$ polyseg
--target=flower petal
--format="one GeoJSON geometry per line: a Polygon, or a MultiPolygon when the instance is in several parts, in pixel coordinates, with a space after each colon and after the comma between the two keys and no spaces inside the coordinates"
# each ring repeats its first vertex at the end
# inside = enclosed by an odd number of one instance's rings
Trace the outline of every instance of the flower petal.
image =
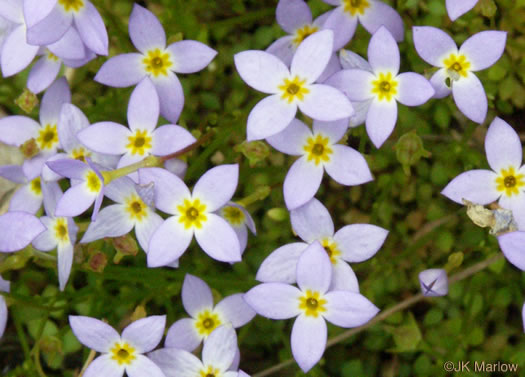
{"type": "Polygon", "coordinates": [[[220,165],[209,170],[198,180],[193,189],[192,197],[200,199],[204,203],[206,204],[206,211],[213,212],[219,209],[231,199],[237,187],[239,172],[239,166],[236,164],[230,164],[228,165],[220,165]]]}
{"type": "Polygon", "coordinates": [[[245,295],[240,293],[228,296],[223,299],[216,305],[215,310],[217,312],[228,322],[235,328],[243,326],[249,322],[254,318],[256,314],[253,310],[245,301],[243,297],[245,295]]]}
{"type": "Polygon", "coordinates": [[[510,125],[497,116],[492,122],[487,132],[485,140],[485,149],[489,165],[495,172],[499,172],[503,169],[506,169],[512,166],[516,169],[521,166],[522,160],[522,147],[520,139],[517,133],[510,125]]]}
{"type": "Polygon", "coordinates": [[[395,9],[381,1],[372,0],[370,3],[370,8],[362,15],[358,15],[359,20],[366,30],[373,34],[383,25],[391,34],[398,43],[404,40],[404,25],[401,17],[395,9]]]}
{"type": "Polygon", "coordinates": [[[500,236],[498,238],[499,245],[503,253],[508,261],[515,266],[521,270],[525,270],[525,232],[521,231],[517,231],[515,232],[507,233],[500,236]]]}
{"type": "Polygon", "coordinates": [[[3,296],[0,296],[0,338],[2,338],[3,334],[4,334],[7,322],[8,312],[7,306],[5,300],[3,296]]]}
{"type": "Polygon", "coordinates": [[[251,111],[248,117],[247,128],[247,140],[250,141],[263,139],[279,133],[287,127],[294,118],[297,112],[297,105],[293,103],[289,103],[280,97],[280,95],[271,95],[259,101],[251,111]]]}
{"type": "Polygon", "coordinates": [[[58,204],[54,215],[62,217],[74,217],[79,215],[86,211],[95,201],[98,195],[87,191],[84,184],[79,184],[72,187],[65,192],[58,204]]]}
{"type": "Polygon", "coordinates": [[[267,52],[254,50],[239,52],[234,56],[234,60],[236,68],[243,81],[248,85],[261,92],[269,94],[273,94],[279,91],[278,87],[284,82],[284,79],[289,77],[290,73],[286,65],[279,59],[275,56],[267,52]]]}
{"type": "Polygon", "coordinates": [[[375,73],[382,72],[391,72],[393,76],[396,76],[399,70],[400,62],[400,58],[399,49],[395,39],[385,26],[381,26],[373,35],[370,40],[368,47],[368,60],[372,68],[375,73]]]}
{"type": "Polygon", "coordinates": [[[27,88],[32,92],[36,94],[41,92],[50,86],[57,76],[60,70],[61,66],[61,62],[52,60],[47,57],[48,56],[44,56],[38,60],[32,68],[28,75],[27,88]]]}
{"type": "Polygon", "coordinates": [[[437,99],[443,98],[451,94],[452,90],[447,84],[447,80],[451,80],[450,79],[447,73],[446,68],[441,68],[432,75],[430,82],[433,87],[435,91],[433,98],[439,98],[437,99]]]}
{"type": "Polygon", "coordinates": [[[142,63],[143,55],[138,53],[127,53],[118,55],[111,58],[105,62],[95,76],[94,80],[105,85],[116,87],[128,87],[136,84],[142,80],[146,75],[142,63]]]}
{"type": "Polygon", "coordinates": [[[317,82],[322,83],[323,83],[330,77],[335,73],[340,71],[342,68],[336,53],[332,53],[329,61],[325,69],[319,77],[317,81],[317,82]]]}
{"type": "Polygon", "coordinates": [[[193,232],[190,230],[185,230],[183,225],[179,221],[178,217],[173,216],[165,220],[163,224],[152,235],[149,246],[149,250],[147,256],[148,267],[156,267],[165,266],[179,258],[187,249],[193,237],[193,232]]]}
{"type": "Polygon", "coordinates": [[[344,11],[342,6],[340,6],[331,11],[329,15],[323,25],[323,28],[333,30],[334,34],[334,43],[333,50],[335,51],[345,46],[352,38],[355,33],[356,28],[358,23],[357,17],[350,16],[344,11]]]}
{"type": "Polygon", "coordinates": [[[27,180],[24,174],[22,167],[18,165],[3,165],[5,166],[0,166],[0,177],[4,178],[12,182],[20,184],[26,183],[27,180]]]}
{"type": "Polygon", "coordinates": [[[103,354],[98,357],[89,364],[88,368],[84,371],[83,377],[97,377],[101,376],[108,377],[122,377],[125,369],[124,365],[121,366],[116,362],[112,359],[110,354],[103,354]]]}
{"type": "Polygon", "coordinates": [[[52,84],[43,96],[40,108],[40,122],[42,126],[49,124],[54,126],[58,123],[60,112],[63,104],[71,102],[71,92],[67,81],[65,77],[61,77],[52,84]]]}
{"type": "Polygon", "coordinates": [[[363,101],[374,97],[372,90],[372,83],[375,79],[375,77],[370,71],[359,69],[345,69],[336,73],[326,81],[326,84],[333,86],[341,91],[352,101],[363,101]]]}
{"type": "Polygon", "coordinates": [[[148,356],[151,360],[161,368],[166,377],[194,377],[199,375],[204,366],[198,358],[189,352],[181,349],[171,348],[166,348],[151,352],[148,356]]]}
{"type": "Polygon", "coordinates": [[[166,315],[159,315],[157,316],[151,316],[140,319],[133,322],[124,329],[121,337],[122,341],[127,341],[135,348],[138,353],[146,353],[152,351],[160,342],[164,334],[166,323],[166,315]]]}
{"type": "Polygon", "coordinates": [[[204,365],[212,365],[222,372],[227,370],[231,365],[234,359],[237,348],[237,338],[235,330],[230,325],[222,325],[214,330],[205,341],[202,352],[202,360],[204,365]]]}
{"type": "Polygon", "coordinates": [[[116,204],[103,208],[97,216],[97,221],[91,222],[80,243],[87,243],[107,237],[117,237],[122,236],[128,233],[133,229],[134,223],[126,209],[125,205],[121,204],[116,204]]]}
{"type": "Polygon", "coordinates": [[[209,213],[205,215],[208,217],[201,229],[195,229],[195,236],[198,243],[203,250],[211,257],[219,261],[228,262],[237,262],[241,260],[240,245],[236,235],[233,229],[226,221],[216,214],[209,213]]]}
{"type": "Polygon", "coordinates": [[[142,377],[146,375],[149,377],[166,377],[166,376],[160,367],[155,363],[147,357],[139,354],[133,362],[126,366],[126,373],[128,377],[142,377]]]}
{"type": "Polygon", "coordinates": [[[256,286],[248,291],[244,296],[245,301],[260,315],[267,318],[279,320],[291,318],[296,316],[300,313],[299,304],[299,299],[301,292],[295,287],[287,284],[279,283],[265,283],[256,286]]]}
{"type": "Polygon", "coordinates": [[[330,286],[332,275],[332,266],[327,253],[318,241],[315,241],[303,252],[299,259],[297,266],[297,283],[299,287],[303,292],[307,290],[317,291],[323,294],[327,291],[330,286]]]}
{"type": "Polygon", "coordinates": [[[334,144],[341,140],[345,134],[348,129],[349,120],[348,118],[344,118],[334,121],[326,121],[314,120],[313,125],[313,129],[314,133],[320,133],[329,136],[331,144],[334,144]]]}
{"type": "Polygon", "coordinates": [[[146,77],[136,86],[131,95],[128,106],[127,117],[129,126],[132,131],[143,130],[153,131],[157,125],[160,108],[158,95],[154,85],[149,78],[146,77]]]}
{"type": "Polygon", "coordinates": [[[359,152],[352,148],[345,145],[333,145],[333,154],[328,162],[324,166],[328,174],[338,183],[344,185],[358,185],[374,180],[365,158],[359,152]]]}
{"type": "Polygon", "coordinates": [[[24,23],[24,16],[23,3],[17,0],[15,1],[3,1],[0,5],[0,17],[4,18],[8,21],[15,23],[24,23]]]}
{"type": "Polygon", "coordinates": [[[172,44],[166,49],[173,55],[174,65],[171,69],[176,72],[185,74],[194,73],[202,70],[208,66],[217,54],[217,51],[200,42],[191,40],[184,40],[172,44]]]}
{"type": "Polygon", "coordinates": [[[312,15],[309,6],[302,0],[280,0],[276,9],[276,20],[283,30],[290,34],[294,33],[296,29],[304,25],[312,23],[312,15]]]}
{"type": "Polygon", "coordinates": [[[446,271],[443,269],[428,269],[423,271],[418,275],[423,296],[431,297],[444,296],[448,294],[448,279],[446,271]]]}
{"type": "Polygon", "coordinates": [[[437,67],[444,67],[443,59],[452,53],[457,53],[458,51],[457,46],[453,39],[445,32],[437,28],[429,26],[413,26],[413,36],[415,48],[420,57],[425,61],[430,64],[437,67]]]}
{"type": "Polygon", "coordinates": [[[477,71],[485,69],[491,66],[497,62],[504,52],[507,34],[505,31],[482,31],[473,35],[464,42],[460,47],[459,52],[466,55],[467,59],[471,64],[470,69],[472,71],[477,71]]]}
{"type": "Polygon", "coordinates": [[[35,46],[27,44],[26,39],[26,31],[24,25],[19,25],[11,31],[4,41],[1,49],[0,62],[1,67],[4,78],[17,74],[28,66],[34,58],[39,50],[39,46],[35,46]]]}
{"type": "Polygon", "coordinates": [[[275,41],[264,51],[275,56],[281,60],[287,67],[289,67],[296,49],[293,41],[295,37],[288,35],[283,37],[279,38],[275,41]]]}
{"type": "Polygon", "coordinates": [[[153,132],[152,139],[152,147],[151,154],[158,156],[165,156],[183,149],[196,141],[195,137],[187,130],[177,125],[165,125],[160,127],[159,127],[153,132]]]}
{"type": "Polygon", "coordinates": [[[446,0],[446,6],[447,12],[451,20],[454,21],[461,16],[467,12],[472,9],[479,0],[446,0]]]}
{"type": "Polygon", "coordinates": [[[135,233],[138,241],[143,250],[147,253],[149,250],[149,244],[152,236],[155,231],[162,225],[163,221],[162,217],[155,212],[151,208],[147,208],[147,217],[143,220],[135,223],[135,233]]]}
{"type": "Polygon", "coordinates": [[[396,98],[401,104],[408,106],[418,106],[423,104],[429,100],[435,93],[435,91],[430,83],[426,78],[419,74],[411,72],[406,72],[396,76],[399,83],[399,91],[396,98]]]}
{"type": "Polygon", "coordinates": [[[46,230],[46,228],[38,218],[29,213],[17,211],[10,211],[0,216],[0,229],[2,229],[2,237],[0,237],[0,252],[12,252],[20,250],[29,245],[35,238],[46,230]]]}
{"type": "Polygon", "coordinates": [[[354,112],[353,108],[349,100],[342,92],[335,88],[327,85],[317,84],[309,86],[310,93],[298,104],[301,111],[308,116],[316,120],[325,121],[333,121],[350,117],[354,112]]]}
{"type": "Polygon", "coordinates": [[[33,45],[43,46],[51,44],[59,40],[67,31],[71,27],[73,19],[72,15],[62,11],[60,6],[55,6],[51,12],[44,18],[41,21],[27,29],[27,43],[33,45]]]}
{"type": "Polygon", "coordinates": [[[371,104],[367,115],[366,126],[367,133],[374,145],[378,148],[383,144],[393,131],[397,120],[397,103],[393,100],[388,102],[384,101],[381,101],[374,99],[371,104]]]}
{"type": "Polygon", "coordinates": [[[35,195],[35,194],[30,187],[30,184],[26,184],[18,189],[11,198],[9,204],[9,211],[20,211],[27,212],[35,215],[40,208],[42,204],[42,195],[35,195]]]}
{"type": "Polygon", "coordinates": [[[333,291],[326,294],[325,297],[327,301],[326,307],[327,311],[323,315],[326,320],[338,326],[346,328],[361,326],[369,321],[379,312],[379,309],[371,302],[361,294],[347,291],[333,291]]]}
{"type": "Polygon", "coordinates": [[[383,244],[388,234],[387,230],[377,226],[369,224],[351,224],[342,228],[334,234],[334,239],[337,244],[338,249],[342,252],[341,256],[344,261],[355,263],[362,262],[369,259],[374,256],[383,244]]]}
{"type": "Polygon", "coordinates": [[[485,205],[497,200],[500,194],[497,190],[495,181],[498,175],[489,170],[480,170],[472,170],[462,173],[456,177],[442,190],[441,194],[442,194],[459,204],[463,204],[463,199],[466,199],[480,205],[485,205]]]}
{"type": "Polygon", "coordinates": [[[312,136],[310,129],[301,121],[295,118],[294,118],[288,126],[282,131],[274,135],[267,138],[266,141],[274,148],[283,153],[298,156],[304,154],[303,147],[306,143],[306,139],[310,136],[312,136]]]}
{"type": "Polygon", "coordinates": [[[84,129],[77,133],[77,137],[80,142],[89,148],[97,152],[114,155],[119,155],[127,152],[126,145],[128,143],[128,139],[133,133],[125,126],[112,122],[98,122],[84,129]]]}
{"type": "Polygon", "coordinates": [[[64,290],[69,278],[73,261],[73,256],[74,252],[73,245],[69,243],[63,247],[59,242],[57,251],[58,263],[59,287],[62,292],[64,290]]]}
{"type": "Polygon", "coordinates": [[[290,168],[287,174],[283,185],[284,197],[286,205],[289,210],[292,210],[304,204],[314,197],[321,183],[324,170],[321,164],[317,166],[312,162],[308,162],[304,156],[296,160],[290,168]]]}
{"type": "Polygon", "coordinates": [[[329,290],[332,291],[337,291],[341,290],[359,293],[359,284],[356,276],[350,265],[345,262],[341,260],[337,260],[336,264],[333,266],[332,281],[329,290]]]}
{"type": "Polygon", "coordinates": [[[305,79],[308,84],[314,83],[324,71],[332,55],[334,35],[333,31],[327,29],[312,34],[306,38],[304,40],[298,47],[292,60],[290,70],[292,76],[297,76],[301,79],[305,79]]]}
{"type": "Polygon", "coordinates": [[[466,117],[475,122],[481,124],[485,119],[488,107],[487,98],[482,84],[476,75],[470,72],[467,77],[461,79],[452,83],[452,92],[454,100],[458,108],[466,117]]]}
{"type": "Polygon", "coordinates": [[[79,108],[72,104],[68,103],[64,103],[61,108],[57,128],[59,139],[63,149],[68,152],[69,152],[76,148],[80,143],[76,136],[78,132],[88,127],[90,124],[87,118],[79,108]]]}
{"type": "Polygon", "coordinates": [[[95,7],[89,2],[85,2],[85,7],[83,11],[75,15],[75,25],[85,45],[92,51],[99,55],[108,55],[108,37],[104,22],[101,16],[95,7]]]}
{"type": "Polygon", "coordinates": [[[59,58],[69,60],[76,60],[80,61],[84,60],[88,61],[87,57],[88,53],[80,36],[76,29],[71,27],[58,41],[51,44],[46,47],[59,58]]]}
{"type": "Polygon", "coordinates": [[[164,169],[158,168],[149,168],[145,169],[139,169],[140,184],[146,185],[152,182],[154,183],[155,193],[155,207],[165,212],[171,214],[179,213],[175,207],[185,199],[189,199],[191,197],[190,192],[186,185],[180,178],[164,169]]]}
{"type": "Polygon", "coordinates": [[[133,44],[140,52],[146,54],[148,50],[156,48],[163,49],[166,47],[166,35],[163,27],[156,16],[149,10],[135,3],[129,19],[129,34],[133,44]]]}
{"type": "Polygon", "coordinates": [[[204,280],[190,274],[186,274],[182,287],[182,302],[186,311],[191,317],[195,318],[204,310],[211,310],[213,307],[213,298],[211,290],[204,280]]]}
{"type": "Polygon", "coordinates": [[[202,338],[196,330],[194,323],[195,320],[191,318],[182,318],[184,319],[177,320],[169,329],[167,333],[165,343],[165,347],[182,349],[191,352],[195,350],[201,342],[202,338]]]}
{"type": "Polygon", "coordinates": [[[327,328],[326,323],[322,316],[315,317],[309,317],[301,314],[294,323],[291,336],[291,346],[293,357],[305,374],[316,364],[319,362],[325,350],[327,338],[327,328]]]}
{"type": "Polygon", "coordinates": [[[182,111],[184,104],[184,95],[182,86],[177,76],[172,71],[168,71],[168,77],[151,78],[157,90],[160,102],[160,112],[170,123],[176,123],[182,111]]]}
{"type": "Polygon", "coordinates": [[[86,164],[78,160],[70,159],[61,159],[63,160],[49,161],[46,164],[51,170],[63,177],[79,180],[83,180],[86,173],[89,168],[86,164]]]}
{"type": "Polygon", "coordinates": [[[365,70],[371,72],[373,72],[372,68],[368,62],[368,61],[363,58],[359,55],[349,50],[341,49],[339,54],[342,69],[356,69],[365,70]]]}
{"type": "Polygon", "coordinates": [[[114,328],[104,322],[94,318],[83,316],[75,316],[69,315],[69,323],[74,334],[82,344],[98,352],[104,353],[108,353],[115,342],[120,341],[120,336],[114,328]]]}
{"type": "Polygon", "coordinates": [[[312,243],[316,240],[321,240],[325,238],[331,238],[334,234],[334,225],[329,212],[325,206],[317,199],[314,198],[303,205],[295,209],[290,212],[290,218],[293,229],[301,239],[308,243],[312,243]]]}
{"type": "Polygon", "coordinates": [[[278,282],[292,284],[296,282],[296,272],[298,259],[303,252],[309,245],[301,242],[297,242],[284,245],[272,252],[262,263],[257,271],[256,280],[265,283],[278,282]]]}

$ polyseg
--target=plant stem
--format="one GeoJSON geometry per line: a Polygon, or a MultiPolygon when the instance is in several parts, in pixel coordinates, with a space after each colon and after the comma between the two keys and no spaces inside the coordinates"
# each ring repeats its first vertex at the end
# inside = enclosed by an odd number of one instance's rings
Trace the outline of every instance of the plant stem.
{"type": "Polygon", "coordinates": [[[82,377],[88,367],[93,360],[96,354],[96,351],[92,350],[91,350],[85,363],[78,377],[82,377]]]}
{"type": "MultiPolygon", "coordinates": [[[[363,326],[357,327],[346,331],[328,340],[326,347],[327,348],[339,343],[349,338],[354,335],[358,334],[370,327],[384,320],[394,314],[410,307],[418,302],[423,300],[425,297],[421,293],[411,297],[388,309],[382,312],[363,326]]],[[[467,278],[484,269],[503,258],[503,254],[501,253],[494,256],[467,268],[464,270],[451,276],[449,280],[449,285],[467,278]]],[[[252,375],[252,377],[263,377],[268,376],[285,368],[293,364],[296,361],[293,359],[289,359],[272,367],[252,375]]]]}

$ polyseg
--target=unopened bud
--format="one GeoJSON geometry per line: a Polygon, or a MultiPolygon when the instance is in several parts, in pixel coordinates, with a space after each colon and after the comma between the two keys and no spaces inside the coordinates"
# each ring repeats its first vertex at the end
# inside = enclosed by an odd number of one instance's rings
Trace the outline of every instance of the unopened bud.
{"type": "Polygon", "coordinates": [[[15,100],[15,104],[17,104],[24,112],[29,113],[30,113],[39,102],[37,96],[26,88],[20,96],[15,100]]]}
{"type": "Polygon", "coordinates": [[[30,159],[37,155],[39,152],[40,154],[40,149],[34,138],[31,138],[21,145],[19,148],[25,159],[30,159]]]}
{"type": "Polygon", "coordinates": [[[285,221],[288,217],[288,211],[284,208],[273,208],[269,210],[268,209],[267,215],[273,220],[279,222],[285,221]]]}
{"type": "Polygon", "coordinates": [[[119,237],[113,238],[112,241],[114,247],[117,252],[113,260],[114,263],[118,265],[124,256],[132,255],[133,256],[137,255],[138,251],[138,246],[136,240],[129,234],[119,237]]]}
{"type": "Polygon", "coordinates": [[[402,165],[406,175],[410,175],[410,167],[416,164],[423,157],[427,158],[431,156],[430,152],[425,150],[421,138],[417,135],[415,131],[412,131],[407,133],[400,137],[400,138],[395,146],[396,154],[398,160],[402,165]]]}
{"type": "Polygon", "coordinates": [[[240,152],[248,159],[250,167],[254,167],[258,163],[264,161],[268,157],[270,153],[270,149],[268,145],[264,142],[260,141],[253,141],[251,142],[244,142],[238,145],[234,149],[235,152],[240,152]]]}
{"type": "Polygon", "coordinates": [[[99,251],[96,251],[91,254],[87,263],[87,268],[95,272],[103,272],[107,264],[107,256],[103,253],[99,251]]]}

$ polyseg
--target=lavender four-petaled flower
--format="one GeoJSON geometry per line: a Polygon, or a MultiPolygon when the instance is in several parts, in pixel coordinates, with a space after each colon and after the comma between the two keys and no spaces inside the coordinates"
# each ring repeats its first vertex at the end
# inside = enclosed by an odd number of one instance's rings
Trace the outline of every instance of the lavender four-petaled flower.
{"type": "Polygon", "coordinates": [[[170,215],[151,237],[148,254],[148,266],[153,267],[165,266],[177,260],[188,247],[194,235],[199,245],[208,255],[217,260],[227,262],[236,262],[241,260],[240,245],[235,232],[229,224],[215,212],[223,206],[232,198],[238,182],[238,165],[222,165],[211,169],[202,176],[195,185],[192,193],[181,179],[168,171],[160,168],[139,169],[140,183],[144,185],[153,182],[155,189],[155,204],[157,208],[170,215]]]}
{"type": "Polygon", "coordinates": [[[448,96],[451,92],[458,108],[466,117],[477,123],[482,123],[485,119],[488,107],[486,95],[482,84],[474,73],[492,66],[503,54],[506,41],[506,31],[482,31],[468,38],[459,49],[453,39],[446,33],[438,28],[430,27],[413,27],[413,33],[414,45],[420,57],[428,63],[440,69],[429,79],[435,90],[434,98],[442,98],[448,96]]]}
{"type": "Polygon", "coordinates": [[[342,90],[351,101],[371,101],[366,118],[366,129],[369,136],[374,145],[379,148],[393,131],[397,120],[397,101],[407,106],[420,106],[433,96],[434,90],[428,80],[421,75],[413,72],[406,72],[399,74],[400,60],[399,48],[394,38],[388,30],[382,25],[373,35],[368,46],[368,58],[372,72],[365,69],[348,69],[336,73],[328,79],[326,83],[342,90]]]}
{"type": "Polygon", "coordinates": [[[164,29],[153,13],[139,5],[135,4],[129,21],[129,34],[133,44],[141,53],[130,53],[118,55],[108,60],[101,68],[94,79],[103,84],[115,87],[126,87],[135,85],[148,76],[154,84],[160,100],[160,113],[169,121],[174,123],[178,120],[184,104],[184,93],[180,82],[175,73],[187,74],[203,70],[212,60],[218,52],[199,42],[188,40],[176,42],[166,47],[166,37],[164,29]]]}
{"type": "Polygon", "coordinates": [[[493,170],[480,169],[472,170],[462,173],[456,177],[442,190],[442,194],[459,204],[463,204],[463,199],[482,205],[488,204],[497,200],[500,206],[511,211],[519,229],[525,229],[525,165],[522,167],[522,145],[518,135],[511,126],[501,119],[496,117],[491,124],[485,138],[485,150],[489,166],[493,170]]]}
{"type": "Polygon", "coordinates": [[[379,309],[361,294],[348,291],[329,290],[332,279],[332,268],[329,257],[319,242],[313,242],[301,256],[297,264],[297,283],[299,288],[283,283],[266,283],[258,285],[247,292],[244,297],[247,303],[260,315],[275,320],[286,319],[297,317],[293,326],[291,338],[292,354],[302,370],[306,373],[321,359],[325,349],[327,338],[327,328],[325,320],[338,326],[348,328],[363,325],[376,315],[379,309]]]}
{"type": "Polygon", "coordinates": [[[428,269],[420,272],[419,277],[422,293],[425,296],[430,297],[443,296],[447,295],[448,291],[448,279],[446,271],[443,269],[428,269]]]}
{"type": "Polygon", "coordinates": [[[332,122],[313,121],[313,132],[301,121],[295,118],[285,130],[267,139],[268,143],[281,152],[292,155],[300,156],[293,164],[287,174],[283,185],[285,203],[290,211],[304,204],[314,197],[320,186],[325,171],[338,183],[344,185],[358,185],[374,180],[366,161],[360,153],[351,147],[337,143],[342,139],[348,127],[348,118],[332,122]]]}
{"type": "Polygon", "coordinates": [[[315,84],[325,69],[332,55],[333,39],[333,31],[325,30],[313,34],[304,40],[297,49],[292,60],[290,69],[280,60],[267,52],[251,50],[238,53],[234,58],[236,67],[241,77],[248,85],[257,90],[271,95],[260,101],[251,111],[248,117],[247,128],[247,140],[253,140],[267,138],[284,130],[295,117],[298,109],[311,118],[324,121],[333,121],[351,116],[353,112],[352,105],[345,95],[335,88],[321,84],[315,84]]]}
{"type": "Polygon", "coordinates": [[[359,289],[358,282],[354,272],[347,262],[355,263],[367,260],[376,254],[388,235],[388,231],[378,226],[367,224],[355,224],[347,225],[335,232],[333,222],[327,208],[315,198],[302,206],[290,212],[290,216],[293,230],[305,242],[294,242],[280,247],[271,253],[260,266],[256,276],[257,280],[265,283],[278,282],[292,284],[296,282],[297,263],[304,251],[315,242],[319,242],[327,253],[333,268],[330,290],[346,290],[358,293],[359,289]]]}
{"type": "Polygon", "coordinates": [[[89,364],[83,375],[85,377],[122,377],[125,373],[130,377],[142,377],[146,374],[151,377],[166,377],[161,369],[145,354],[153,350],[161,341],[165,327],[166,316],[151,316],[134,321],[124,329],[121,335],[111,326],[97,319],[83,316],[69,316],[69,322],[74,334],[82,344],[102,354],[89,364]]]}
{"type": "Polygon", "coordinates": [[[218,304],[214,306],[212,292],[208,285],[201,279],[192,275],[187,274],[184,280],[182,288],[182,303],[187,313],[190,314],[191,318],[184,318],[177,321],[169,328],[166,338],[165,347],[183,349],[191,352],[196,349],[201,342],[209,337],[215,329],[224,324],[230,324],[235,328],[241,327],[253,319],[255,313],[251,307],[244,301],[243,294],[234,294],[224,298],[218,304]]]}

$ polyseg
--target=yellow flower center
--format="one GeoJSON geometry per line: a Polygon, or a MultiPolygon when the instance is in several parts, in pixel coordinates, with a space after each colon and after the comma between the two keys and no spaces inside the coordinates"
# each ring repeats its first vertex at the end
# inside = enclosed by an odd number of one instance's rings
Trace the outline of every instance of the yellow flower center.
{"type": "Polygon", "coordinates": [[[328,302],[325,299],[321,298],[319,292],[312,292],[311,290],[307,290],[303,296],[299,298],[300,303],[299,304],[299,309],[303,310],[306,316],[311,316],[317,318],[319,314],[325,312],[326,310],[325,304],[328,302]]]}
{"type": "Polygon", "coordinates": [[[143,62],[146,71],[156,77],[160,75],[167,76],[168,74],[168,68],[173,65],[170,54],[167,52],[163,52],[158,48],[147,51],[147,56],[143,58],[143,62]]]}
{"type": "Polygon", "coordinates": [[[372,82],[372,93],[377,96],[378,100],[383,101],[381,100],[391,101],[393,97],[397,94],[397,90],[398,82],[391,76],[393,76],[391,72],[385,73],[380,73],[378,78],[372,82]]]}
{"type": "Polygon", "coordinates": [[[245,220],[245,216],[243,212],[238,207],[232,206],[227,206],[223,208],[222,213],[224,217],[230,224],[238,226],[243,224],[245,220]]]}
{"type": "Polygon", "coordinates": [[[306,153],[307,161],[314,161],[315,165],[318,165],[321,161],[326,162],[330,161],[330,156],[333,152],[333,149],[329,146],[329,137],[324,137],[320,134],[315,134],[317,135],[312,136],[307,139],[307,143],[303,147],[303,149],[306,153]]]}
{"type": "Polygon", "coordinates": [[[47,50],[47,56],[48,60],[52,61],[57,62],[59,59],[56,55],[51,52],[52,51],[47,50]]]}
{"type": "Polygon", "coordinates": [[[330,258],[330,260],[332,264],[336,264],[338,258],[337,258],[341,253],[339,249],[338,250],[337,245],[332,239],[326,238],[327,239],[323,239],[321,243],[327,254],[330,258]]]}
{"type": "Polygon", "coordinates": [[[210,335],[213,330],[222,324],[222,323],[217,313],[211,312],[209,310],[205,310],[198,314],[197,319],[195,323],[195,327],[196,327],[199,334],[206,337],[210,335]]]}
{"type": "Polygon", "coordinates": [[[344,0],[343,3],[343,8],[345,12],[350,13],[351,16],[355,16],[358,12],[360,15],[364,15],[366,9],[370,7],[370,4],[368,0],[344,0]]]}
{"type": "Polygon", "coordinates": [[[213,367],[213,366],[210,366],[206,367],[199,372],[200,373],[200,377],[220,377],[221,375],[220,370],[213,367]]]}
{"type": "Polygon", "coordinates": [[[448,74],[451,79],[456,81],[463,77],[467,77],[471,63],[466,59],[465,55],[460,55],[453,53],[449,55],[450,56],[442,61],[447,69],[448,74]]]}
{"type": "Polygon", "coordinates": [[[507,169],[502,169],[500,175],[496,179],[497,190],[505,194],[510,197],[513,195],[518,195],[521,187],[525,186],[525,175],[516,172],[514,168],[511,166],[507,169]]]}
{"type": "Polygon", "coordinates": [[[129,365],[132,361],[136,359],[136,350],[127,343],[120,343],[118,341],[110,351],[111,359],[115,360],[120,365],[129,365]]]}
{"type": "Polygon", "coordinates": [[[101,189],[102,185],[102,183],[100,179],[97,174],[92,170],[90,170],[86,173],[85,178],[85,183],[88,190],[94,193],[99,193],[101,189]]]}
{"type": "Polygon", "coordinates": [[[86,157],[90,157],[91,155],[92,154],[82,147],[81,147],[73,149],[70,153],[70,157],[73,159],[80,160],[78,161],[86,162],[86,157]]]}
{"type": "Polygon", "coordinates": [[[147,217],[147,206],[142,200],[139,196],[134,194],[126,200],[126,209],[131,219],[141,222],[143,219],[147,217]]]}
{"type": "Polygon", "coordinates": [[[81,10],[84,6],[84,4],[83,0],[58,0],[58,3],[63,7],[66,12],[72,11],[77,12],[81,10]]]}
{"type": "Polygon", "coordinates": [[[129,142],[126,146],[132,155],[137,155],[143,156],[151,150],[152,146],[152,138],[147,130],[136,130],[134,135],[128,137],[129,142]]]}
{"type": "Polygon", "coordinates": [[[293,80],[285,79],[283,84],[278,87],[282,92],[281,98],[288,101],[288,103],[292,103],[296,99],[301,101],[304,99],[304,95],[308,94],[311,91],[305,87],[306,79],[302,80],[297,76],[293,80]]]}
{"type": "Polygon", "coordinates": [[[184,224],[185,229],[189,229],[192,227],[198,228],[198,229],[202,228],[202,223],[206,221],[207,219],[205,212],[206,208],[205,204],[201,203],[199,199],[195,199],[192,201],[188,199],[185,199],[182,205],[176,206],[180,214],[179,218],[179,222],[184,224]]]}
{"type": "Polygon", "coordinates": [[[64,218],[57,218],[55,221],[54,226],[54,230],[55,238],[61,243],[68,243],[69,241],[69,237],[67,220],[64,218]]]}
{"type": "Polygon", "coordinates": [[[31,191],[37,196],[41,196],[42,194],[41,178],[39,176],[31,181],[29,186],[31,191]]]}
{"type": "Polygon", "coordinates": [[[295,31],[295,35],[293,41],[293,43],[297,46],[306,38],[312,34],[318,31],[320,29],[316,26],[312,25],[304,25],[304,26],[300,28],[295,31]]]}
{"type": "Polygon", "coordinates": [[[57,129],[57,126],[48,124],[40,129],[36,141],[38,145],[41,150],[51,150],[58,146],[59,141],[57,129]]]}

